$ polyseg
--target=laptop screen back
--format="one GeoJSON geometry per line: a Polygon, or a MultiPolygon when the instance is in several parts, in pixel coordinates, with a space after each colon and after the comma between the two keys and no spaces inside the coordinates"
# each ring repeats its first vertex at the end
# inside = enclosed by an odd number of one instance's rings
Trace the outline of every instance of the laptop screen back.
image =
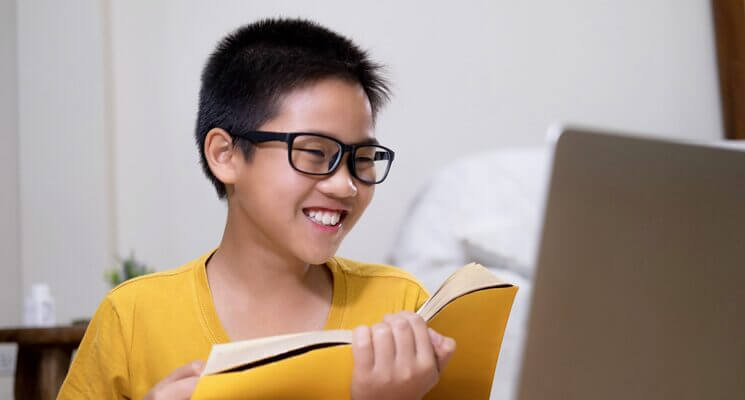
{"type": "Polygon", "coordinates": [[[745,152],[741,151],[586,131],[566,128],[557,145],[542,234],[519,395],[520,400],[567,399],[745,399],[745,152]]]}

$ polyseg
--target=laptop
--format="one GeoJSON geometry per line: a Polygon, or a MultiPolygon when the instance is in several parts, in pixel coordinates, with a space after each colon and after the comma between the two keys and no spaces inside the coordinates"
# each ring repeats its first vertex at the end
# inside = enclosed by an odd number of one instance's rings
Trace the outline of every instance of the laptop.
{"type": "Polygon", "coordinates": [[[564,127],[556,146],[551,182],[548,190],[518,396],[519,400],[578,399],[745,399],[745,151],[641,137],[582,128],[564,127]]]}

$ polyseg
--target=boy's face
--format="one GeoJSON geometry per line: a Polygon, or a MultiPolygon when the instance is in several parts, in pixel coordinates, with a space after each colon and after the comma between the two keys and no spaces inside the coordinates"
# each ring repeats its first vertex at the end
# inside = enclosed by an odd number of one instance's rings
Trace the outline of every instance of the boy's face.
{"type": "MultiPolygon", "coordinates": [[[[336,171],[331,176],[310,176],[294,170],[288,162],[287,143],[275,141],[258,144],[251,160],[239,166],[229,201],[246,233],[262,247],[310,264],[321,264],[334,255],[344,237],[353,227],[372,199],[375,186],[362,183],[352,177],[346,163],[351,154],[346,154],[336,171]],[[336,217],[340,219],[336,225],[330,225],[336,217]]],[[[284,97],[278,115],[258,129],[264,131],[317,133],[330,136],[346,144],[355,144],[374,138],[373,121],[369,100],[360,85],[337,79],[325,79],[296,89],[284,97]]]]}

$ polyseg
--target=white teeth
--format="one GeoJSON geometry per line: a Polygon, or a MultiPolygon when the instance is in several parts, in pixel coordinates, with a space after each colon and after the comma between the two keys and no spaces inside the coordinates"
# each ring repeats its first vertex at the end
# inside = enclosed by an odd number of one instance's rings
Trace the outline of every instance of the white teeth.
{"type": "Polygon", "coordinates": [[[341,217],[341,212],[336,212],[320,211],[312,210],[308,212],[308,216],[316,222],[324,225],[331,226],[336,225],[339,221],[341,217]]]}

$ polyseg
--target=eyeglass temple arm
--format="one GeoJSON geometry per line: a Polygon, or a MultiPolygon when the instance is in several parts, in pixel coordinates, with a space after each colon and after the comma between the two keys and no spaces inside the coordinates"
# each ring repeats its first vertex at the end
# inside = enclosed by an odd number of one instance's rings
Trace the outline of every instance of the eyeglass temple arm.
{"type": "Polygon", "coordinates": [[[246,139],[254,143],[260,143],[270,141],[281,141],[288,142],[290,135],[283,133],[266,132],[254,131],[248,131],[250,132],[238,133],[234,135],[246,139]]]}
{"type": "Polygon", "coordinates": [[[394,156],[394,152],[385,152],[379,151],[374,154],[373,159],[374,161],[383,160],[393,160],[394,156]]]}

